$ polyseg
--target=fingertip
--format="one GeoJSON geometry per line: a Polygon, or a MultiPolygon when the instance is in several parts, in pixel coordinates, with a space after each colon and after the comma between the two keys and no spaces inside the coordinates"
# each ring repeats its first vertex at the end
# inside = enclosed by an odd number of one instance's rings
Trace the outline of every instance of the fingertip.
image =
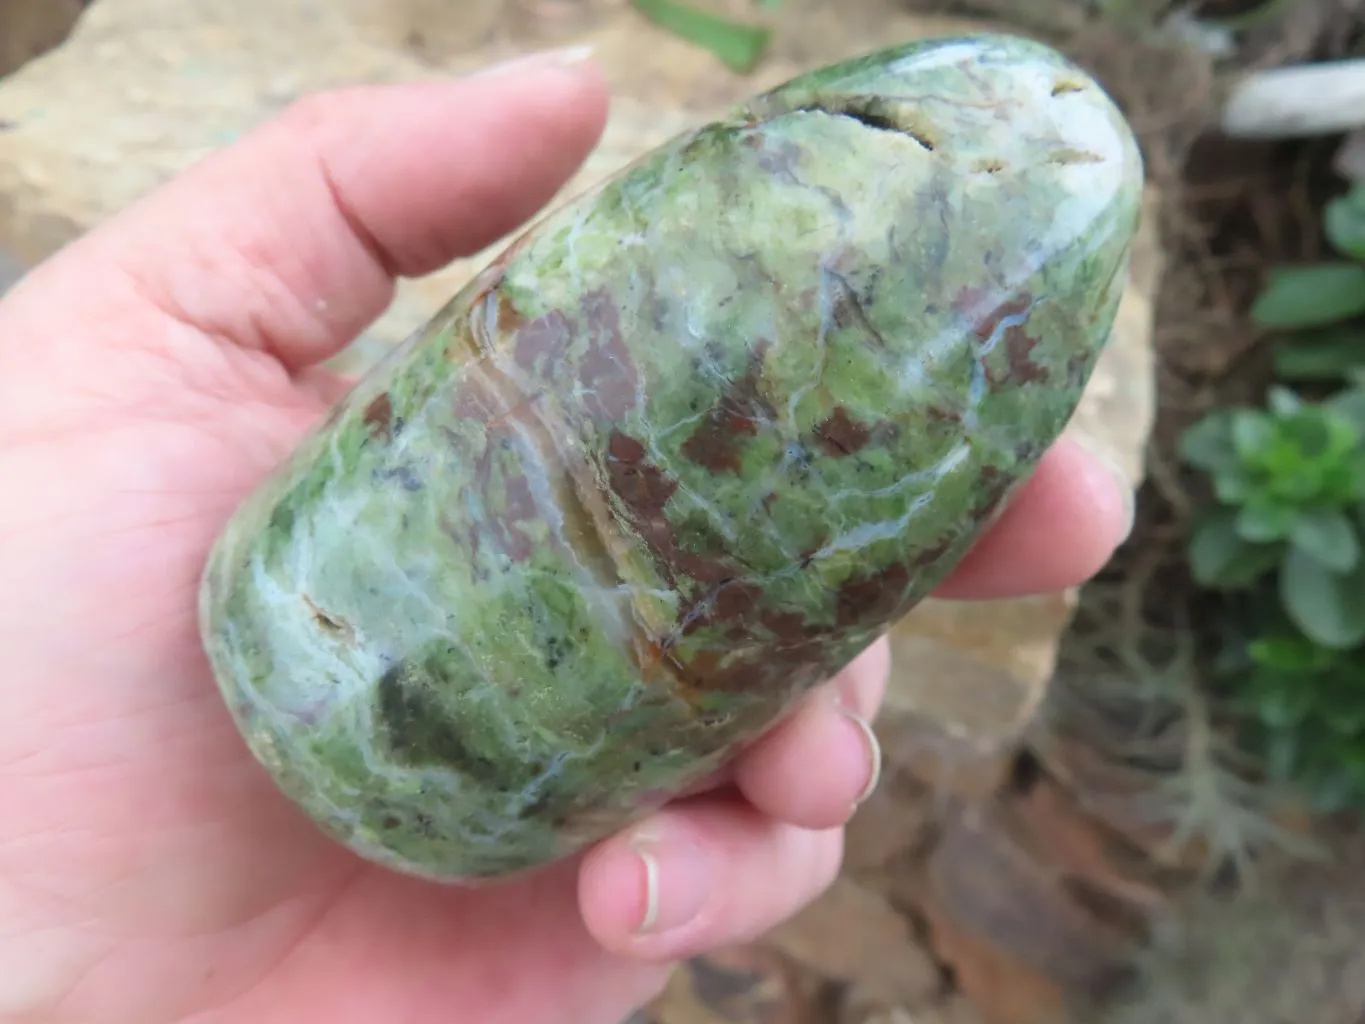
{"type": "Polygon", "coordinates": [[[1102,569],[1129,534],[1133,523],[1134,489],[1124,472],[1072,435],[1063,435],[1041,459],[1036,470],[995,523],[934,593],[934,597],[954,599],[994,599],[1055,591],[1080,584],[1102,569]]]}
{"type": "Polygon", "coordinates": [[[609,951],[622,952],[623,938],[632,935],[644,919],[646,895],[643,888],[648,882],[644,875],[645,867],[625,837],[615,837],[599,844],[585,855],[581,864],[578,883],[580,911],[588,931],[598,943],[609,951]]]}
{"type": "Polygon", "coordinates": [[[355,147],[334,149],[352,162],[336,168],[360,203],[370,203],[365,222],[395,227],[391,235],[380,239],[397,275],[417,277],[437,270],[452,259],[485,248],[533,218],[574,175],[598,143],[608,121],[609,89],[602,69],[583,47],[508,64],[503,71],[430,84],[430,115],[398,139],[418,158],[417,142],[426,141],[423,171],[409,170],[404,192],[382,191],[373,184],[377,164],[390,166],[355,147]],[[445,138],[419,138],[417,130],[443,116],[447,123],[445,138]],[[452,182],[459,182],[458,206],[452,204],[452,182]],[[477,175],[468,171],[475,155],[480,166],[477,175]]]}
{"type": "Polygon", "coordinates": [[[798,712],[751,749],[735,767],[735,783],[746,798],[761,811],[778,820],[807,830],[842,827],[877,786],[881,764],[880,744],[870,725],[854,708],[845,706],[833,688],[815,695],[798,712]]]}
{"type": "Polygon", "coordinates": [[[1133,526],[1136,484],[1130,475],[1099,442],[1075,430],[1062,435],[1053,447],[1051,471],[1060,478],[1072,478],[1074,487],[1087,491],[1090,505],[1096,512],[1096,519],[1109,525],[1115,547],[1126,538],[1133,526]]]}
{"type": "Polygon", "coordinates": [[[843,829],[803,830],[774,820],[740,798],[712,795],[672,804],[626,834],[599,843],[584,859],[579,874],[579,910],[589,935],[610,952],[651,962],[660,962],[692,956],[711,948],[752,940],[809,903],[828,887],[838,872],[843,850],[843,829]]]}
{"type": "Polygon", "coordinates": [[[581,868],[579,893],[582,916],[590,934],[607,950],[648,959],[668,959],[675,944],[699,923],[714,886],[713,850],[683,814],[665,810],[626,834],[609,839],[588,853],[581,868]]]}

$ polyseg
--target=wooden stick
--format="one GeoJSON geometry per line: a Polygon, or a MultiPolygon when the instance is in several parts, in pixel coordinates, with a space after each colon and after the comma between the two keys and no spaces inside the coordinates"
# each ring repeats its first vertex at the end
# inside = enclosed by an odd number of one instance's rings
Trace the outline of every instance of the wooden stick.
{"type": "Polygon", "coordinates": [[[1274,140],[1336,134],[1365,126],[1365,58],[1268,70],[1250,74],[1234,88],[1224,108],[1222,128],[1227,135],[1238,138],[1274,140]]]}

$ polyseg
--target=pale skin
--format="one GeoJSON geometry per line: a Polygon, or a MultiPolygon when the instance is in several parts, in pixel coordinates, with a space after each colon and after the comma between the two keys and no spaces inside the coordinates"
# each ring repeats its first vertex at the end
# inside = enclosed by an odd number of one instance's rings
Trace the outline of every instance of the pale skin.
{"type": "MultiPolygon", "coordinates": [[[[38,268],[0,304],[0,651],[0,1020],[8,1024],[355,1024],[466,1021],[482,1024],[614,1024],[657,992],[674,960],[753,937],[800,909],[829,885],[841,862],[843,825],[876,775],[865,723],[876,715],[888,669],[885,645],[875,645],[706,792],[691,796],[580,857],[514,883],[478,891],[430,885],[367,865],[319,834],[276,790],[242,743],[216,691],[197,637],[196,586],[208,548],[236,504],[348,385],[316,365],[348,343],[390,300],[395,275],[421,275],[504,236],[540,208],[593,147],[606,117],[607,88],[591,61],[548,56],[468,80],[354,90],[315,97],[191,170],[38,268]]],[[[978,599],[1052,590],[1082,581],[1104,563],[1130,524],[1126,492],[1106,465],[1066,438],[939,595],[978,599]]]]}

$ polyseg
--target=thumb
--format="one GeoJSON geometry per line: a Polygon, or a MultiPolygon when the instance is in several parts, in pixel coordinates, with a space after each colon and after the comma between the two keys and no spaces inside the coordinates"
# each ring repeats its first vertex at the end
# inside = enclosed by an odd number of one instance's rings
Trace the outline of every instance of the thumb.
{"type": "MultiPolygon", "coordinates": [[[[419,276],[486,246],[534,214],[571,175],[594,146],[605,120],[606,88],[583,49],[533,55],[464,79],[348,88],[307,97],[236,144],[215,154],[74,244],[25,282],[28,294],[80,294],[81,316],[126,316],[129,301],[144,303],[218,342],[268,353],[294,372],[328,357],[347,344],[387,307],[396,276],[419,276]]],[[[69,334],[104,346],[131,343],[136,332],[88,332],[69,334]]]]}

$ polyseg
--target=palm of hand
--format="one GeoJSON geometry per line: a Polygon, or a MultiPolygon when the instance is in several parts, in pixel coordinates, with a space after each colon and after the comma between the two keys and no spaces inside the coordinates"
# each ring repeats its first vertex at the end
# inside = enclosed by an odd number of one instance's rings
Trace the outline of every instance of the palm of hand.
{"type": "MultiPolygon", "coordinates": [[[[205,555],[234,506],[323,413],[345,384],[315,367],[385,307],[395,274],[423,274],[498,237],[540,206],[586,154],[602,124],[606,93],[590,67],[547,64],[510,76],[348,93],[306,105],[181,179],[36,271],[0,307],[0,642],[7,655],[0,704],[0,1022],[148,1024],[185,1020],[348,1024],[376,1020],[612,1024],[659,987],[665,961],[759,933],[818,894],[838,870],[842,825],[868,777],[866,723],[878,706],[884,653],[875,649],[832,683],[851,719],[822,696],[747,754],[721,792],[665,810],[652,821],[666,904],[669,881],[711,865],[705,901],[678,929],[637,935],[649,873],[624,837],[515,884],[480,890],[433,887],[368,866],[322,836],[281,797],[240,740],[215,687],[199,642],[195,600],[205,555]]],[[[1122,508],[1105,473],[1075,448],[1059,448],[1003,522],[960,569],[950,590],[981,597],[1068,585],[1101,565],[1122,533],[1122,508]]]]}
{"type": "MultiPolygon", "coordinates": [[[[175,195],[128,216],[137,233],[111,225],[29,277],[6,301],[0,320],[0,470],[10,485],[0,515],[0,552],[6,584],[0,598],[0,641],[9,652],[0,731],[0,1020],[158,1022],[193,1018],[345,1022],[380,1019],[593,1020],[619,1015],[658,986],[659,968],[611,955],[590,939],[579,912],[572,864],[524,883],[480,892],[431,888],[368,866],[327,840],[280,797],[247,752],[218,696],[197,636],[196,592],[205,554],[235,504],[323,413],[342,383],[269,350],[278,323],[333,349],[384,305],[391,282],[383,269],[357,258],[317,267],[276,240],[317,215],[310,195],[282,199],[241,186],[238,205],[287,222],[265,225],[259,252],[250,221],[234,239],[231,206],[181,232],[166,274],[133,266],[158,226],[179,228],[175,195]],[[275,275],[336,293],[335,313],[295,310],[275,275]],[[81,300],[70,307],[52,299],[75,289],[81,300]]],[[[462,225],[473,248],[535,209],[587,150],[603,107],[600,84],[587,80],[573,97],[582,109],[547,127],[531,102],[527,139],[539,134],[559,149],[519,175],[487,224],[462,225]]],[[[339,107],[299,110],[288,126],[257,140],[258,178],[290,171],[289,134],[326,135],[339,107]]],[[[228,155],[180,191],[178,211],[199,214],[204,195],[223,195],[248,161],[228,155]]],[[[429,136],[449,106],[428,106],[429,136]]],[[[509,159],[529,156],[513,139],[509,159]]]]}
{"type": "MultiPolygon", "coordinates": [[[[16,440],[0,457],[6,479],[29,482],[0,509],[0,532],[9,553],[3,627],[11,679],[20,681],[0,732],[0,761],[24,787],[0,793],[8,840],[0,848],[0,919],[21,925],[0,941],[0,960],[40,998],[63,994],[52,1019],[171,1021],[213,1006],[247,1020],[356,1020],[441,1018],[443,1006],[458,1005],[463,1020],[550,1020],[539,993],[552,994],[564,1020],[595,1020],[607,988],[609,1005],[647,996],[655,972],[610,956],[589,939],[579,916],[571,876],[564,867],[527,885],[481,892],[436,890],[363,865],[301,820],[252,761],[221,704],[198,641],[194,596],[204,555],[233,504],[325,409],[325,399],[262,354],[227,348],[149,303],[132,302],[116,316],[120,338],[105,338],[73,377],[41,374],[65,343],[40,322],[27,338],[32,361],[20,379],[63,381],[43,402],[72,410],[69,417],[4,416],[3,435],[16,440]],[[51,943],[22,939],[25,921],[40,923],[51,943]],[[59,491],[42,485],[56,476],[68,481],[59,491]],[[513,982],[535,976],[535,989],[513,982]]],[[[22,991],[0,1010],[26,1020],[22,991]]]]}

